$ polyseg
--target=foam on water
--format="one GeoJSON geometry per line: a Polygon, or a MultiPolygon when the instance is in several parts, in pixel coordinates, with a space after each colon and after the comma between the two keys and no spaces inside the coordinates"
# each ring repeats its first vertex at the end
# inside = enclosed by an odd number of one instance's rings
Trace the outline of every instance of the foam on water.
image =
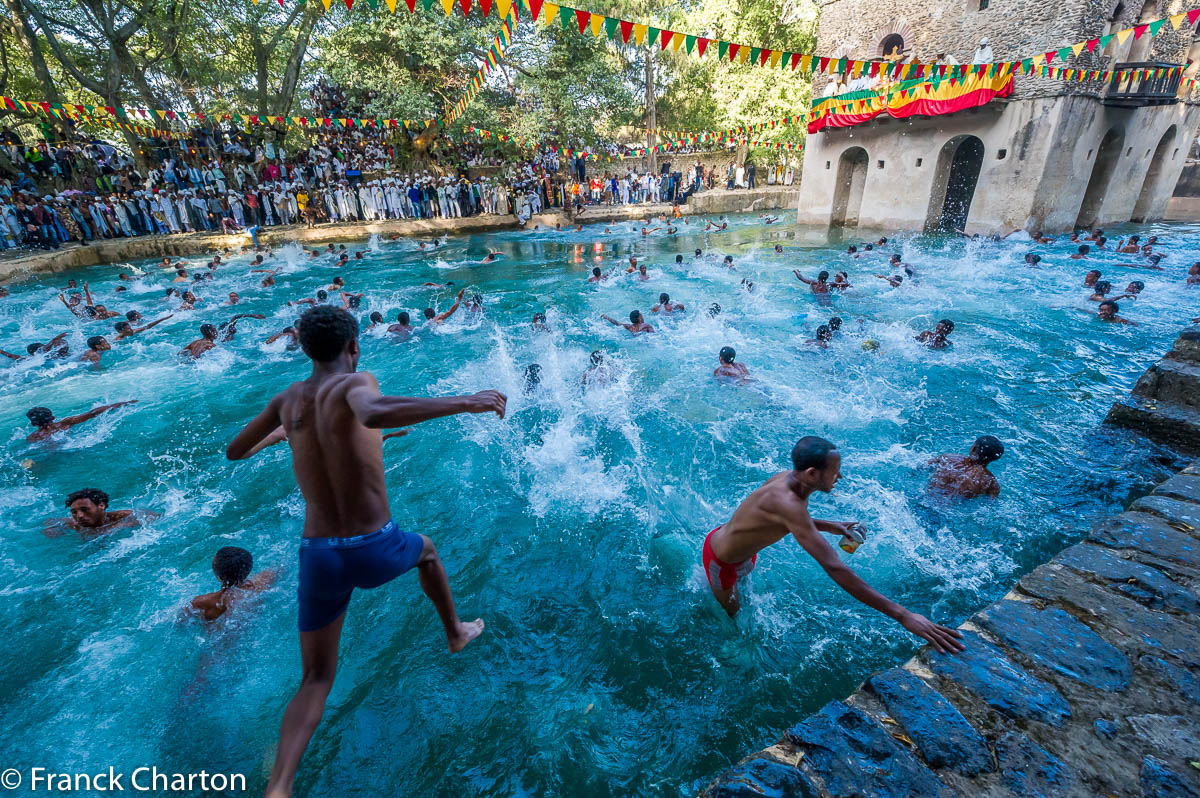
{"type": "MultiPolygon", "coordinates": [[[[460,416],[429,422],[384,447],[395,521],[436,539],[463,617],[485,616],[488,632],[463,654],[448,658],[436,618],[411,574],[382,590],[356,593],[344,631],[339,678],[297,784],[300,794],[689,795],[742,754],[773,742],[782,728],[917,648],[913,638],[846,595],[790,540],[763,552],[736,624],[713,602],[699,564],[701,540],[756,486],[783,467],[798,436],[819,433],[840,444],[845,477],[833,494],[813,499],[816,516],[863,521],[872,534],[849,562],[883,593],[942,622],[958,623],[1162,472],[1163,452],[1096,425],[1195,313],[1195,295],[1182,287],[1200,229],[1155,224],[1167,256],[1163,273],[1118,267],[1129,258],[1103,252],[1087,262],[1069,261],[1070,245],[1037,246],[1019,234],[999,244],[901,235],[889,249],[850,258],[844,246],[805,248],[789,238],[788,215],[776,226],[737,216],[721,234],[691,223],[669,238],[640,236],[641,224],[466,236],[425,252],[412,240],[366,242],[367,256],[340,268],[289,243],[267,260],[277,284],[267,290],[241,254],[196,288],[205,303],[105,352],[100,367],[36,357],[0,366],[0,425],[8,424],[0,512],[8,536],[0,555],[0,593],[17,652],[0,676],[0,731],[12,766],[99,767],[242,771],[259,790],[269,770],[281,713],[297,683],[295,553],[304,510],[284,446],[237,464],[224,461],[224,446],[274,392],[308,373],[301,352],[263,343],[305,309],[285,302],[311,296],[338,275],[387,321],[362,339],[362,362],[391,394],[456,394],[497,387],[509,395],[508,416],[460,416]],[[939,452],[962,452],[983,432],[1006,441],[998,501],[948,504],[927,497],[925,463],[939,452]],[[244,545],[278,580],[260,597],[210,628],[180,617],[189,597],[215,588],[210,559],[220,545],[244,545]],[[43,518],[62,515],[65,494],[93,484],[110,492],[114,506],[162,514],[140,528],[95,541],[41,536],[43,518]],[[140,403],[94,420],[49,445],[28,446],[25,409],[45,404],[61,416],[130,397],[140,403]],[[1137,327],[1101,324],[1080,282],[1093,264],[1119,287],[1141,278],[1144,298],[1120,304],[1137,327]],[[461,309],[444,324],[400,341],[385,332],[399,310],[448,309],[459,289],[484,295],[484,313],[461,309]],[[220,323],[238,311],[267,316],[239,321],[237,337],[195,362],[177,356],[204,322],[220,323]],[[822,302],[791,275],[847,270],[854,289],[822,302]],[[755,379],[743,386],[715,382],[716,351],[732,345],[755,379]],[[912,338],[946,316],[956,322],[954,349],[933,353],[912,338]],[[918,274],[895,289],[873,277],[897,249],[918,274]],[[636,307],[659,332],[636,337],[599,319],[602,312],[622,320],[636,307]],[[826,351],[806,343],[835,314],[843,328],[826,351]],[[688,307],[681,317],[650,313],[660,291],[688,307]],[[607,381],[583,382],[594,349],[604,352],[607,381]],[[631,254],[650,266],[648,282],[623,272],[631,254]],[[540,383],[526,391],[526,366],[540,364],[540,383]],[[598,285],[585,283],[593,265],[613,275],[598,285]],[[550,332],[531,330],[533,313],[546,312],[550,332]],[[1039,269],[1023,266],[1025,251],[1044,255],[1039,269]],[[237,308],[220,306],[231,290],[243,295],[237,308]],[[477,263],[491,249],[505,256],[493,265],[477,263]]],[[[69,317],[56,296],[67,276],[89,281],[98,301],[154,319],[179,305],[161,299],[174,274],[151,263],[102,266],[19,283],[0,305],[0,347],[13,352],[67,330],[73,354],[112,324],[69,317]],[[115,294],[117,272],[146,271],[115,294]]]]}

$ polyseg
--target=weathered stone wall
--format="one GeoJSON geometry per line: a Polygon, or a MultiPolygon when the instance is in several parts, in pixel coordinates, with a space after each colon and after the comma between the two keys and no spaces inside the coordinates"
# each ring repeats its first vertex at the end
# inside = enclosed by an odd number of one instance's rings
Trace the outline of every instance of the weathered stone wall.
{"type": "Polygon", "coordinates": [[[1166,356],[1148,369],[1138,381],[1128,398],[1114,404],[1106,419],[1108,423],[1133,429],[1155,440],[1186,451],[1200,452],[1200,325],[1185,329],[1166,356]]]}
{"type": "Polygon", "coordinates": [[[1200,795],[1200,655],[1200,466],[1193,465],[1132,504],[1129,511],[1097,525],[1086,541],[1069,548],[1019,581],[1011,593],[962,624],[967,651],[959,655],[938,655],[926,647],[903,666],[875,674],[847,700],[835,702],[788,730],[777,745],[751,756],[721,776],[703,794],[711,798],[785,797],[790,798],[847,798],[851,796],[1095,798],[1099,796],[1186,798],[1200,795]]]}
{"type": "MultiPolygon", "coordinates": [[[[711,151],[688,153],[658,153],[659,171],[664,161],[670,162],[672,171],[686,172],[689,166],[699,160],[707,170],[715,167],[719,176],[725,175],[729,165],[737,162],[737,154],[735,150],[720,149],[711,151]]],[[[647,169],[647,159],[643,157],[627,157],[611,161],[587,162],[588,175],[608,173],[622,175],[628,170],[643,172],[647,169]]],[[[748,159],[756,164],[760,169],[777,164],[792,164],[798,171],[802,158],[801,154],[794,151],[778,151],[751,147],[748,152],[748,159]]],[[[503,172],[503,167],[473,167],[468,170],[472,178],[497,175],[503,172]]],[[[765,175],[759,181],[765,183],[765,175]]]]}
{"type": "Polygon", "coordinates": [[[1104,137],[1111,129],[1123,136],[1119,156],[1106,174],[1111,174],[1095,224],[1113,224],[1134,218],[1161,219],[1200,121],[1200,107],[1185,104],[1129,109],[1107,107],[1087,96],[998,101],[983,107],[944,116],[897,120],[883,117],[856,127],[827,130],[809,137],[798,214],[800,225],[829,226],[839,185],[839,159],[854,147],[867,150],[866,180],[858,216],[858,227],[874,230],[922,230],[941,213],[936,188],[943,184],[955,149],[965,136],[978,136],[984,147],[983,163],[967,223],[967,232],[1004,233],[1019,228],[1059,231],[1075,227],[1104,137]],[[1155,157],[1165,135],[1171,142],[1155,157]],[[1155,175],[1147,182],[1153,164],[1155,175]]]}
{"type": "MultiPolygon", "coordinates": [[[[837,0],[823,5],[817,35],[817,52],[859,59],[881,58],[880,42],[887,33],[898,32],[905,38],[905,53],[924,63],[933,61],[941,54],[948,54],[961,63],[970,63],[980,39],[987,36],[997,61],[1020,60],[1136,25],[1143,16],[1143,2],[1123,2],[1121,15],[1109,24],[1118,0],[1067,0],[1050,4],[1039,0],[991,0],[987,9],[979,10],[980,0],[837,0]]],[[[1175,32],[1168,26],[1155,39],[1118,44],[1114,41],[1104,52],[1083,53],[1070,64],[1086,69],[1110,69],[1113,63],[1134,60],[1162,60],[1183,65],[1192,42],[1191,30],[1185,25],[1175,32]]],[[[1097,94],[1103,86],[1027,77],[1018,80],[1015,95],[1017,99],[1075,94],[1097,94]]],[[[1156,19],[1192,8],[1183,0],[1169,0],[1148,6],[1144,19],[1156,19]]],[[[814,96],[819,96],[828,78],[818,75],[814,82],[814,96]]]]}

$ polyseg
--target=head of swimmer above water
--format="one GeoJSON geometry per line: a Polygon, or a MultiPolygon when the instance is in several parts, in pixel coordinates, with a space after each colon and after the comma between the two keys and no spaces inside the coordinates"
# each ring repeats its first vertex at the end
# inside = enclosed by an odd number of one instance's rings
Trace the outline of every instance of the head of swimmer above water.
{"type": "Polygon", "coordinates": [[[91,487],[74,492],[66,497],[65,504],[69,510],[73,521],[79,526],[88,527],[98,527],[104,522],[109,504],[109,497],[105,492],[91,487]]]}
{"type": "Polygon", "coordinates": [[[26,414],[32,425],[39,428],[47,426],[53,423],[55,417],[52,411],[48,408],[39,406],[29,409],[26,414]]]}
{"type": "Polygon", "coordinates": [[[218,550],[212,561],[212,567],[214,574],[220,582],[223,589],[242,585],[249,577],[253,564],[252,554],[244,548],[232,546],[226,546],[218,550]]]}
{"type": "Polygon", "coordinates": [[[969,457],[974,461],[985,466],[999,459],[1004,453],[1004,447],[1001,441],[992,435],[984,435],[977,438],[969,453],[969,457]]]}
{"type": "Polygon", "coordinates": [[[639,324],[643,322],[643,318],[642,313],[638,310],[632,310],[629,315],[630,322],[635,325],[639,324]]]}
{"type": "Polygon", "coordinates": [[[815,491],[830,492],[841,477],[840,469],[841,457],[835,445],[827,440],[814,436],[805,436],[796,443],[791,454],[793,468],[792,473],[792,489],[804,496],[815,491]]]}
{"type": "Polygon", "coordinates": [[[726,346],[719,351],[719,359],[722,364],[731,364],[735,361],[736,353],[732,347],[726,346]]]}

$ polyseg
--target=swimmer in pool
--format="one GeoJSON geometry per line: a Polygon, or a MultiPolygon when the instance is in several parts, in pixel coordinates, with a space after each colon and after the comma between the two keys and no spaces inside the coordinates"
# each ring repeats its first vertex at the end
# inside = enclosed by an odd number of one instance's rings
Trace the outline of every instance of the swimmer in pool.
{"type": "Polygon", "coordinates": [[[1140,250],[1139,242],[1141,238],[1137,235],[1132,235],[1128,240],[1128,244],[1124,241],[1119,241],[1115,251],[1122,254],[1138,254],[1140,250]]]}
{"type": "Polygon", "coordinates": [[[251,576],[253,561],[251,553],[242,547],[226,546],[217,551],[211,563],[212,570],[221,585],[217,591],[196,596],[190,603],[190,613],[205,621],[214,621],[251,594],[262,592],[274,582],[277,574],[275,570],[265,570],[251,576]]]}
{"type": "Polygon", "coordinates": [[[80,360],[93,363],[99,363],[103,352],[111,350],[111,345],[105,337],[101,336],[92,336],[87,339],[87,350],[80,356],[80,360]]]}
{"type": "Polygon", "coordinates": [[[995,436],[984,435],[977,438],[967,456],[951,455],[940,455],[928,463],[935,470],[927,488],[928,492],[964,498],[973,498],[981,496],[998,497],[1000,486],[994,475],[986,467],[1004,454],[1004,446],[995,436]]]}
{"type": "Polygon", "coordinates": [[[634,256],[629,257],[629,264],[626,270],[625,274],[630,274],[638,270],[638,259],[634,256]]]}
{"type": "Polygon", "coordinates": [[[600,267],[593,267],[592,274],[587,281],[589,283],[598,283],[608,279],[608,274],[602,274],[600,267]]]}
{"type": "Polygon", "coordinates": [[[426,325],[438,326],[455,313],[461,304],[465,289],[460,289],[452,306],[446,311],[439,314],[431,307],[424,309],[424,316],[426,320],[426,325]]]}
{"type": "Polygon", "coordinates": [[[1101,271],[1094,269],[1088,271],[1085,275],[1083,283],[1084,287],[1094,287],[1101,277],[1101,271]]]}
{"type": "Polygon", "coordinates": [[[594,350],[590,355],[590,365],[583,375],[581,381],[584,386],[603,385],[608,384],[612,378],[612,372],[611,368],[604,358],[604,353],[600,350],[594,350]]]}
{"type": "Polygon", "coordinates": [[[653,327],[644,321],[642,313],[638,310],[632,310],[629,315],[630,323],[626,324],[618,321],[605,314],[600,317],[612,325],[623,327],[636,336],[638,333],[651,333],[655,331],[653,327]]]}
{"type": "Polygon", "coordinates": [[[774,252],[777,254],[782,254],[784,250],[781,244],[776,244],[774,247],[774,252]]]}
{"type": "Polygon", "coordinates": [[[356,370],[360,356],[357,321],[343,310],[322,305],[306,311],[299,323],[301,347],[314,364],[311,376],[282,390],[229,444],[226,454],[230,460],[244,459],[281,428],[290,444],[294,474],[307,505],[299,556],[299,629],[303,680],[283,716],[275,761],[265,793],[266,798],[291,795],[295,775],[305,749],[320,720],[337,668],[339,643],[346,611],[355,588],[377,588],[416,567],[423,592],[433,603],[442,622],[450,653],[460,652],[484,630],[483,620],[460,621],[444,568],[432,541],[426,536],[400,531],[391,518],[382,454],[382,429],[410,426],[427,420],[464,413],[505,415],[506,396],[495,390],[448,398],[391,397],[381,395],[376,377],[356,370]]]}
{"type": "MultiPolygon", "coordinates": [[[[1110,298],[1106,296],[1110,291],[1112,287],[1110,282],[1106,280],[1098,280],[1093,287],[1093,293],[1087,298],[1091,301],[1100,302],[1110,298]]],[[[1120,297],[1115,297],[1111,299],[1116,299],[1120,297]]]]}
{"type": "Polygon", "coordinates": [[[722,231],[727,229],[727,223],[724,219],[724,216],[720,216],[718,222],[714,222],[706,218],[706,225],[704,229],[707,232],[710,228],[716,231],[722,231]]]}
{"type": "Polygon", "coordinates": [[[647,267],[645,264],[640,264],[638,268],[638,279],[641,281],[648,281],[650,278],[648,274],[647,267]]]}
{"type": "Polygon", "coordinates": [[[139,526],[142,518],[149,521],[159,517],[158,513],[141,512],[140,516],[131,510],[108,511],[109,497],[104,491],[93,488],[86,488],[74,492],[66,497],[65,504],[70,512],[70,517],[66,518],[49,519],[44,523],[43,534],[49,537],[59,537],[67,530],[79,532],[86,538],[93,537],[139,526]]]}
{"type": "Polygon", "coordinates": [[[1118,315],[1119,310],[1119,306],[1117,302],[1110,300],[1106,300],[1099,303],[1097,318],[1103,321],[1131,325],[1135,325],[1135,323],[1118,315]]]}
{"type": "Polygon", "coordinates": [[[953,345],[949,342],[948,337],[954,328],[954,323],[949,320],[939,320],[932,331],[927,330],[920,333],[916,338],[917,341],[932,349],[946,349],[953,345]]]}
{"type": "Polygon", "coordinates": [[[1078,251],[1070,256],[1070,259],[1076,260],[1079,259],[1086,259],[1090,251],[1089,245],[1085,244],[1081,244],[1078,249],[1078,251]]]}
{"type": "Polygon", "coordinates": [[[282,338],[287,337],[289,341],[286,347],[290,350],[297,348],[299,340],[297,331],[298,319],[294,324],[287,327],[278,333],[271,335],[263,342],[269,345],[282,338]]]}
{"type": "Polygon", "coordinates": [[[69,355],[69,345],[64,341],[69,332],[62,332],[45,344],[37,343],[29,344],[26,349],[27,355],[21,356],[0,349],[0,355],[16,361],[25,360],[40,354],[46,354],[49,359],[60,359],[69,355]]]}
{"type": "Polygon", "coordinates": [[[835,274],[833,282],[829,284],[829,288],[838,291],[843,291],[853,287],[848,281],[848,275],[845,271],[841,271],[835,274]]]}
{"type": "Polygon", "coordinates": [[[138,400],[129,400],[97,407],[84,413],[59,419],[55,418],[53,412],[47,407],[35,407],[28,410],[25,415],[36,429],[27,436],[26,440],[31,443],[45,441],[57,433],[66,431],[75,426],[110,411],[126,405],[134,404],[138,400]]]}
{"type": "Polygon", "coordinates": [[[834,333],[833,329],[827,324],[821,324],[816,331],[816,337],[805,341],[806,345],[815,346],[822,349],[827,349],[829,344],[833,337],[834,333]]]}
{"type": "Polygon", "coordinates": [[[319,289],[316,293],[316,298],[306,298],[287,302],[287,306],[306,304],[311,305],[326,304],[328,297],[328,292],[323,289],[319,289]]]}
{"type": "Polygon", "coordinates": [[[897,275],[883,275],[875,274],[875,278],[886,280],[892,288],[898,288],[903,282],[903,276],[897,275]]]}
{"type": "Polygon", "coordinates": [[[547,322],[546,314],[538,312],[534,314],[532,318],[531,329],[536,332],[548,332],[549,328],[547,322]]]}
{"type": "Polygon", "coordinates": [[[648,234],[664,229],[660,227],[657,227],[650,229],[645,228],[647,227],[641,227],[641,234],[644,236],[650,235],[648,234]]]}
{"type": "Polygon", "coordinates": [[[239,320],[244,318],[265,319],[265,314],[256,314],[247,313],[235,315],[228,321],[221,324],[219,328],[211,324],[202,324],[200,328],[201,338],[190,343],[179,352],[180,355],[188,355],[194,359],[198,358],[215,347],[218,342],[218,334],[220,342],[229,342],[236,334],[236,325],[239,320]]]}
{"type": "Polygon", "coordinates": [[[681,312],[685,309],[682,303],[672,303],[669,296],[666,292],[660,294],[659,299],[659,303],[652,307],[652,312],[657,313],[661,313],[667,315],[677,312],[681,312]]]}
{"type": "Polygon", "coordinates": [[[736,361],[736,352],[732,347],[726,346],[720,350],[718,357],[720,363],[713,373],[718,379],[744,382],[750,379],[748,368],[742,363],[736,361]]]}
{"type": "Polygon", "coordinates": [[[479,262],[482,264],[486,264],[494,262],[499,259],[502,255],[502,253],[495,251],[491,251],[479,262]]]}
{"type": "Polygon", "coordinates": [[[829,286],[827,282],[829,275],[828,271],[821,271],[816,280],[806,278],[800,274],[799,270],[792,270],[797,279],[809,286],[813,294],[824,295],[829,294],[829,286]]]}
{"type": "Polygon", "coordinates": [[[734,258],[730,255],[726,255],[723,259],[723,265],[727,268],[732,271],[737,271],[737,270],[734,264],[734,258]]]}
{"type": "Polygon", "coordinates": [[[240,295],[236,292],[230,292],[228,296],[228,300],[226,303],[222,303],[226,306],[233,306],[238,304],[240,300],[240,295]]]}
{"type": "Polygon", "coordinates": [[[407,337],[413,333],[414,329],[410,322],[410,314],[405,311],[399,311],[397,317],[397,322],[388,327],[387,332],[392,334],[396,334],[407,337]]]}
{"type": "Polygon", "coordinates": [[[764,224],[769,225],[774,223],[778,221],[778,217],[774,216],[766,216],[764,219],[764,224]]]}
{"type": "Polygon", "coordinates": [[[1115,301],[1122,298],[1137,299],[1145,287],[1144,281],[1136,280],[1130,282],[1127,286],[1125,293],[1120,296],[1112,298],[1115,301]]]}
{"type": "Polygon", "coordinates": [[[958,631],[938,624],[891,601],[872,588],[845,564],[821,533],[841,536],[855,531],[855,522],[835,522],[812,518],[807,504],[813,492],[831,492],[840,477],[841,455],[832,443],[819,437],[809,436],[800,439],[791,453],[793,469],[775,475],[741,502],[730,520],[712,530],[705,539],[702,552],[703,567],[713,595],[732,618],[740,608],[739,581],[754,569],[758,552],[791,535],[840,587],[857,600],[896,621],[911,633],[928,641],[940,653],[957,653],[965,649],[958,631]]]}
{"type": "Polygon", "coordinates": [[[1186,283],[1188,286],[1200,284],[1200,262],[1195,262],[1189,268],[1186,283]]]}
{"type": "Polygon", "coordinates": [[[114,340],[122,340],[147,330],[173,317],[174,314],[169,314],[140,327],[133,327],[127,319],[116,323],[115,328],[117,334],[114,340]]]}
{"type": "Polygon", "coordinates": [[[370,323],[365,331],[369,331],[382,324],[386,321],[380,311],[374,311],[369,314],[369,319],[370,323]]]}

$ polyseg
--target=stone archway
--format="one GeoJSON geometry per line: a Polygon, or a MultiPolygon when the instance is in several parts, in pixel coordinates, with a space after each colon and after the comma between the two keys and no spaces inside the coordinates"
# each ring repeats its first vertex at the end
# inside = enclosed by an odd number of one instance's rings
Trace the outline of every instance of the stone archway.
{"type": "Polygon", "coordinates": [[[1131,221],[1138,222],[1145,222],[1151,215],[1169,152],[1174,143],[1176,132],[1176,125],[1171,125],[1163,134],[1155,150],[1131,217],[1131,221]]]}
{"type": "Polygon", "coordinates": [[[984,157],[984,145],[977,136],[963,135],[949,139],[939,153],[924,229],[928,232],[960,232],[965,230],[984,157]]]}
{"type": "Polygon", "coordinates": [[[869,158],[867,151],[862,146],[853,146],[843,151],[838,162],[830,227],[836,228],[857,227],[866,180],[869,158]]]}
{"type": "Polygon", "coordinates": [[[1098,222],[1107,191],[1117,164],[1120,159],[1124,140],[1124,132],[1114,127],[1107,131],[1100,144],[1088,183],[1075,224],[1077,228],[1090,228],[1098,222]]]}
{"type": "Polygon", "coordinates": [[[899,44],[901,53],[911,50],[916,38],[916,32],[902,16],[893,20],[890,24],[876,32],[867,49],[870,58],[880,59],[888,56],[891,49],[894,45],[899,44]]]}

